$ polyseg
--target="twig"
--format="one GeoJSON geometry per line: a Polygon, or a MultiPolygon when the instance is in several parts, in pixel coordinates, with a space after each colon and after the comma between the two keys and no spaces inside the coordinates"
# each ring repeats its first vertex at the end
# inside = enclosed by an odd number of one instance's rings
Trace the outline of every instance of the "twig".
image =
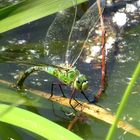
{"type": "Polygon", "coordinates": [[[101,85],[99,90],[98,91],[97,95],[95,96],[95,100],[98,101],[100,97],[102,94],[102,93],[105,89],[105,81],[106,77],[105,79],[106,75],[106,65],[105,54],[105,50],[106,36],[105,37],[106,33],[104,23],[102,13],[101,5],[100,4],[100,0],[97,0],[98,12],[100,17],[100,21],[102,33],[102,62],[101,69],[102,67],[101,74],[102,74],[101,79],[101,85]]]}

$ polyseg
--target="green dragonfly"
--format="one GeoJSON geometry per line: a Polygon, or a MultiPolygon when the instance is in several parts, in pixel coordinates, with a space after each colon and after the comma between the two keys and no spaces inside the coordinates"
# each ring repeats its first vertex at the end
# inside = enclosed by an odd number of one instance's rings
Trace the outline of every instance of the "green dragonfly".
{"type": "MultiPolygon", "coordinates": [[[[88,87],[88,82],[87,77],[83,74],[81,74],[79,70],[74,66],[83,51],[85,47],[84,47],[88,39],[88,38],[92,37],[94,30],[95,25],[96,25],[99,20],[98,12],[97,3],[94,3],[85,13],[81,18],[80,20],[77,20],[77,6],[76,0],[67,0],[61,5],[60,6],[60,12],[58,12],[54,20],[48,29],[44,43],[44,50],[45,54],[42,61],[46,63],[45,65],[39,65],[31,67],[25,71],[17,82],[16,85],[19,89],[23,89],[23,84],[25,80],[28,76],[34,72],[39,71],[44,71],[51,75],[52,75],[58,78],[62,84],[69,85],[72,89],[72,91],[71,96],[69,102],[73,109],[74,108],[72,105],[71,100],[74,99],[78,102],[74,97],[75,97],[75,91],[77,90],[81,92],[87,100],[89,102],[90,102],[84,92],[88,87]],[[69,4],[71,3],[74,6],[70,8],[65,10],[63,9],[64,5],[69,4]],[[80,41],[83,40],[85,41],[80,41]]],[[[105,1],[102,0],[101,5],[103,8],[105,5],[105,1]]],[[[65,96],[61,87],[61,84],[58,84],[62,92],[63,96],[65,96]]],[[[54,84],[53,83],[51,92],[51,96],[53,96],[53,88],[54,84]]]]}

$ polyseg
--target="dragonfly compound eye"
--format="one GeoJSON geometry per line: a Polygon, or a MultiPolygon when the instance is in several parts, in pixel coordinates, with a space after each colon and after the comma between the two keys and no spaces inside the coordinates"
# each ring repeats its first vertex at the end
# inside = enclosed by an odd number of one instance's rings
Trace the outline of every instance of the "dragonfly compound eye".
{"type": "Polygon", "coordinates": [[[88,87],[88,82],[85,76],[81,74],[76,78],[76,79],[74,83],[74,87],[78,90],[83,91],[87,89],[88,87]]]}
{"type": "Polygon", "coordinates": [[[84,81],[82,84],[82,91],[87,90],[88,86],[88,81],[84,81]]]}

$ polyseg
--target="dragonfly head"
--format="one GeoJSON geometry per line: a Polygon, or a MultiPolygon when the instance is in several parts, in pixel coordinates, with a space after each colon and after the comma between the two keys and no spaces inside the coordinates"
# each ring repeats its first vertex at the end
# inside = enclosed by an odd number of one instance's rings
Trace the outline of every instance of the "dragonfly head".
{"type": "Polygon", "coordinates": [[[88,88],[88,81],[85,75],[81,74],[76,78],[76,80],[74,82],[74,86],[77,90],[84,91],[88,88]]]}

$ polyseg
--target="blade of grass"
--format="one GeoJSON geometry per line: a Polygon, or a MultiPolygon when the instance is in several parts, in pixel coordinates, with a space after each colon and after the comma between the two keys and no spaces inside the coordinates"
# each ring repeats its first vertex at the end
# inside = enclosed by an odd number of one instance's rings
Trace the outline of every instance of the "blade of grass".
{"type": "Polygon", "coordinates": [[[8,105],[2,104],[0,104],[0,121],[5,122],[9,124],[17,126],[30,131],[43,137],[50,140],[81,140],[83,139],[73,133],[49,120],[38,115],[29,111],[16,107],[14,107],[10,110],[5,113],[2,112],[4,112],[10,108],[12,108],[8,105]]]}
{"type": "MultiPolygon", "coordinates": [[[[5,32],[9,30],[20,26],[33,21],[49,15],[59,11],[61,10],[61,7],[60,7],[64,1],[65,0],[28,0],[21,2],[18,6],[14,5],[9,7],[3,10],[0,10],[0,33],[5,32]],[[14,9],[13,7],[14,6],[14,9]]],[[[64,9],[65,9],[72,6],[72,2],[70,0],[69,3],[66,5],[64,5],[64,9]]],[[[77,0],[77,4],[87,1],[85,0],[77,0]]]]}
{"type": "MultiPolygon", "coordinates": [[[[109,132],[106,138],[106,140],[111,140],[114,134],[119,120],[125,106],[129,96],[135,83],[137,79],[140,74],[140,62],[139,62],[132,76],[132,78],[127,87],[125,91],[122,99],[117,111],[115,120],[111,127],[110,128],[109,132]]],[[[133,131],[132,129],[131,131],[133,131]]]]}

